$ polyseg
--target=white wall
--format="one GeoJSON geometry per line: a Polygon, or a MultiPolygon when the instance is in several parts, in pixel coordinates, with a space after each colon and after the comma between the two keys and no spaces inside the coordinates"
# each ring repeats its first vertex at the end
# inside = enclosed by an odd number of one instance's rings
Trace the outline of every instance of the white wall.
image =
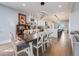
{"type": "Polygon", "coordinates": [[[10,33],[11,31],[14,35],[16,32],[16,25],[18,21],[18,13],[20,13],[20,12],[6,7],[0,5],[0,44],[9,42],[10,40],[10,33]]]}
{"type": "Polygon", "coordinates": [[[71,16],[70,19],[70,29],[71,31],[75,31],[78,30],[79,32],[79,11],[74,11],[71,16]]]}
{"type": "Polygon", "coordinates": [[[70,21],[69,20],[70,25],[69,23],[70,27],[69,25],[71,31],[79,30],[79,3],[76,3],[72,13],[71,14],[69,19],[70,21]]]}
{"type": "MultiPolygon", "coordinates": [[[[76,3],[75,7],[72,13],[71,14],[70,18],[68,19],[70,20],[69,23],[69,30],[72,31],[79,31],[79,3],[76,3]]],[[[74,55],[75,55],[79,56],[79,44],[75,43],[74,44],[74,50],[73,48],[74,55]]],[[[72,43],[73,43],[73,42],[72,41],[72,43]]]]}

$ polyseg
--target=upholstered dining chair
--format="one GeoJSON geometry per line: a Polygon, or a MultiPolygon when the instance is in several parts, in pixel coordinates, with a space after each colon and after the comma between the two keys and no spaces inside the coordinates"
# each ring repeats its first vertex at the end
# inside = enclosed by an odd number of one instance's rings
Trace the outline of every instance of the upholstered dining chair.
{"type": "Polygon", "coordinates": [[[15,37],[14,39],[14,35],[11,33],[10,32],[11,38],[11,40],[12,46],[14,50],[14,55],[17,56],[21,53],[24,52],[29,56],[30,56],[30,48],[29,44],[27,44],[23,41],[16,41],[19,40],[15,37]]]}

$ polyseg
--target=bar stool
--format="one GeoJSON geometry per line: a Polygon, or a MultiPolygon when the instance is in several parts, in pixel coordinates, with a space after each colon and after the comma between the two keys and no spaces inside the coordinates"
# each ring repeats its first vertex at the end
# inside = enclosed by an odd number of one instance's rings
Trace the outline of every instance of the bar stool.
{"type": "Polygon", "coordinates": [[[17,41],[16,37],[14,40],[14,37],[12,33],[10,33],[11,35],[11,43],[13,47],[14,51],[14,55],[17,56],[19,56],[17,55],[23,52],[27,53],[27,54],[29,57],[31,53],[30,52],[30,48],[29,44],[27,44],[24,42],[20,44],[17,44],[16,40],[17,41]]]}
{"type": "Polygon", "coordinates": [[[42,53],[43,51],[43,32],[38,32],[37,35],[37,39],[33,41],[32,45],[35,49],[36,47],[37,53],[37,57],[39,54],[39,48],[42,47],[42,53]]]}

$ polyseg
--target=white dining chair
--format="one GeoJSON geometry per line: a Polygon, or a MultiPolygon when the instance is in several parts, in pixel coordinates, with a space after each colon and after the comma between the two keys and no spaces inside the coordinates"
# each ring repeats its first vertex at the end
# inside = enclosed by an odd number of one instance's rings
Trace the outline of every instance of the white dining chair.
{"type": "Polygon", "coordinates": [[[11,36],[11,41],[14,52],[14,55],[17,56],[19,56],[17,55],[23,52],[27,53],[28,56],[30,56],[31,52],[30,54],[30,49],[29,45],[25,44],[21,43],[20,41],[20,44],[18,44],[17,40],[19,40],[13,37],[15,36],[11,33],[10,32],[11,36]],[[22,49],[18,51],[18,47],[21,48],[22,48],[22,49]],[[24,45],[20,46],[22,44],[24,45]]]}
{"type": "Polygon", "coordinates": [[[37,53],[37,57],[39,54],[39,48],[42,47],[42,53],[43,51],[43,32],[38,32],[37,34],[37,38],[35,42],[32,43],[34,44],[32,44],[35,49],[36,47],[37,53]]]}
{"type": "Polygon", "coordinates": [[[44,47],[44,51],[46,51],[46,45],[48,49],[49,45],[49,41],[50,43],[48,36],[48,32],[46,31],[44,31],[43,36],[43,42],[44,46],[42,47],[44,47]]]}

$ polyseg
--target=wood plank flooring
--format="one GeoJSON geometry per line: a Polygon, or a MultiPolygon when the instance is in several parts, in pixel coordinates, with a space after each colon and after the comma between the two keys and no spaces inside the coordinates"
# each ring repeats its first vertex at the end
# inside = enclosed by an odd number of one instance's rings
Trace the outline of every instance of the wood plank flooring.
{"type": "Polygon", "coordinates": [[[73,55],[72,52],[71,42],[69,38],[68,37],[67,31],[66,33],[65,30],[62,34],[60,39],[59,40],[55,39],[54,42],[52,39],[51,44],[51,45],[48,49],[46,53],[47,56],[72,56],[73,55]]]}

